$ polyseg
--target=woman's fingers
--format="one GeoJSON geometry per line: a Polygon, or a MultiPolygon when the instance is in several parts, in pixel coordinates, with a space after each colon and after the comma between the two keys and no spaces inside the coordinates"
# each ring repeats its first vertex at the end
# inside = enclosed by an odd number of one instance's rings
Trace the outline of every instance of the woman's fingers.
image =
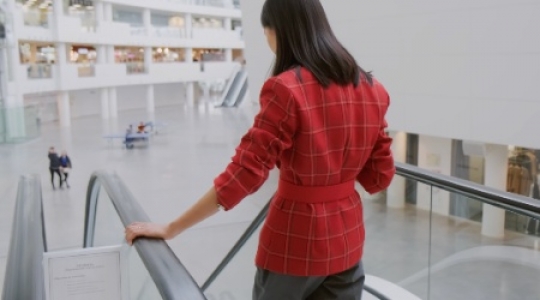
{"type": "Polygon", "coordinates": [[[128,244],[132,245],[134,240],[138,237],[145,236],[145,237],[166,239],[165,238],[166,233],[163,225],[152,223],[135,222],[126,227],[125,232],[125,237],[128,244]]]}

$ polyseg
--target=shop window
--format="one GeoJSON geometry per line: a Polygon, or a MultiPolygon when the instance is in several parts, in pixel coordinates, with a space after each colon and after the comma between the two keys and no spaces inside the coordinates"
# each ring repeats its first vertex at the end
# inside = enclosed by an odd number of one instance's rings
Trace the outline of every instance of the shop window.
{"type": "Polygon", "coordinates": [[[197,62],[200,61],[208,62],[217,61],[225,61],[225,53],[223,49],[193,49],[193,61],[197,62]]]}
{"type": "Polygon", "coordinates": [[[20,42],[19,44],[20,60],[21,64],[54,64],[56,59],[56,50],[54,46],[55,45],[30,42],[20,42]]]}
{"type": "Polygon", "coordinates": [[[97,61],[97,52],[94,46],[87,45],[72,45],[70,48],[68,62],[78,64],[95,64],[97,61]]]}
{"type": "MultiPolygon", "coordinates": [[[[538,179],[540,167],[539,163],[540,159],[540,150],[521,147],[509,146],[509,154],[507,168],[507,183],[506,190],[509,192],[529,197],[540,200],[540,191],[538,179]]],[[[526,216],[511,213],[507,210],[505,220],[507,229],[514,230],[523,233],[540,236],[540,221],[526,216]]]]}
{"type": "Polygon", "coordinates": [[[162,62],[180,62],[185,61],[185,50],[180,48],[174,48],[161,47],[157,48],[152,48],[153,54],[153,62],[161,63],[162,62]]]}

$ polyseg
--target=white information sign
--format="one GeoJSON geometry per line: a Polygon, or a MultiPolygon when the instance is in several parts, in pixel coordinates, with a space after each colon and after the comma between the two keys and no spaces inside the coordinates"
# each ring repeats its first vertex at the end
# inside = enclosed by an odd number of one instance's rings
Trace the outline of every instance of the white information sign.
{"type": "Polygon", "coordinates": [[[128,299],[127,273],[126,256],[122,246],[91,248],[70,251],[50,252],[44,254],[44,275],[47,300],[124,300],[128,299]]]}

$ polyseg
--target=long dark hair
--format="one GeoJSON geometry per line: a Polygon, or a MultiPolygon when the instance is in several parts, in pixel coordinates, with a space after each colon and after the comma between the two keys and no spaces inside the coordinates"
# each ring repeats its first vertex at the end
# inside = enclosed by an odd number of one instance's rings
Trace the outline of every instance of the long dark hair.
{"type": "Polygon", "coordinates": [[[331,28],[322,5],[319,0],[266,0],[262,10],[261,21],[263,27],[273,29],[276,33],[276,59],[273,70],[273,77],[283,72],[299,66],[305,67],[316,77],[320,84],[326,87],[332,83],[343,85],[352,84],[357,85],[361,78],[366,80],[372,85],[372,75],[359,67],[355,59],[343,46],[337,39],[331,28]]]}

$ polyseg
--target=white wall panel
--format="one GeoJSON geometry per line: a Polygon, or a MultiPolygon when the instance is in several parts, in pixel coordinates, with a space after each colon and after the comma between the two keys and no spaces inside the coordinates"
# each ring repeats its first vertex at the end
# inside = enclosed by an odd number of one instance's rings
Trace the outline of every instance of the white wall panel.
{"type": "MultiPolygon", "coordinates": [[[[363,67],[374,72],[391,93],[392,103],[388,116],[391,129],[436,136],[502,144],[511,144],[540,148],[540,139],[536,138],[540,122],[540,99],[537,86],[540,81],[540,40],[537,35],[540,24],[540,2],[536,0],[456,0],[452,1],[434,0],[383,0],[375,1],[359,0],[322,1],[337,36],[354,55],[363,67]]],[[[242,1],[246,46],[246,55],[252,90],[258,91],[266,76],[272,57],[266,47],[259,19],[264,0],[242,1]]]]}

